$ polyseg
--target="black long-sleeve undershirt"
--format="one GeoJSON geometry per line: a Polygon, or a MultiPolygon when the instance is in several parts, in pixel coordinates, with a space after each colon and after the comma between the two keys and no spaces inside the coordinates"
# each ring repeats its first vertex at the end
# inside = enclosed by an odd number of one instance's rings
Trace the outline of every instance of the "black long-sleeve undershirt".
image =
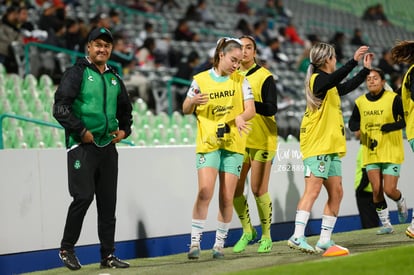
{"type": "MultiPolygon", "coordinates": [[[[257,101],[253,102],[255,103],[256,113],[265,116],[274,116],[277,112],[277,92],[275,82],[273,76],[269,75],[264,82],[261,88],[261,94],[262,102],[257,101]]],[[[260,68],[259,64],[252,69],[245,75],[247,76],[252,74],[260,68]]]]}
{"type": "Polygon", "coordinates": [[[334,72],[330,74],[326,73],[321,70],[317,69],[314,72],[319,74],[315,79],[313,86],[313,94],[318,98],[322,100],[324,99],[327,93],[331,88],[336,87],[340,96],[345,95],[354,90],[362,83],[363,83],[370,71],[369,69],[365,67],[358,72],[355,76],[348,80],[342,83],[340,82],[357,66],[358,62],[352,59],[345,64],[334,72]]]}

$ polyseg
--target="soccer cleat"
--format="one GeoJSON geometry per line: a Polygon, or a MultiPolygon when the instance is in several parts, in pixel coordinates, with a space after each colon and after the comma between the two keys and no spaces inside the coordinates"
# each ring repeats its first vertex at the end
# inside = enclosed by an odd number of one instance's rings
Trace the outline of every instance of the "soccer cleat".
{"type": "Polygon", "coordinates": [[[402,202],[398,203],[397,202],[398,214],[398,218],[400,223],[405,223],[408,217],[408,210],[407,208],[405,199],[402,199],[402,202]]]}
{"type": "Polygon", "coordinates": [[[322,253],[326,251],[330,248],[330,247],[335,245],[334,241],[330,240],[329,241],[325,243],[320,243],[322,242],[318,241],[315,247],[315,250],[320,253],[322,253]]]}
{"type": "Polygon", "coordinates": [[[251,242],[255,240],[257,236],[257,232],[253,227],[253,229],[252,233],[243,233],[243,234],[239,240],[235,245],[233,248],[233,252],[235,253],[239,253],[245,250],[246,246],[251,242]]]}
{"type": "Polygon", "coordinates": [[[414,229],[410,226],[408,227],[407,228],[405,232],[406,236],[412,239],[414,239],[414,229]]]}
{"type": "Polygon", "coordinates": [[[337,245],[333,245],[328,248],[327,249],[322,255],[322,256],[327,257],[338,256],[342,256],[349,255],[349,251],[347,248],[337,245]]]}
{"type": "Polygon", "coordinates": [[[115,256],[111,254],[105,258],[101,260],[101,263],[100,268],[127,268],[131,265],[129,263],[121,260],[115,256]]]}
{"type": "Polygon", "coordinates": [[[271,252],[273,244],[271,239],[266,238],[262,238],[259,242],[260,243],[259,247],[257,251],[259,253],[266,253],[271,252]]]}
{"type": "Polygon", "coordinates": [[[65,266],[71,270],[78,270],[81,268],[81,264],[80,264],[78,259],[73,251],[62,250],[60,251],[59,252],[59,256],[65,266]]]}
{"type": "Polygon", "coordinates": [[[377,230],[376,234],[379,235],[381,235],[392,234],[394,231],[392,226],[383,226],[378,230],[377,230]]]}
{"type": "Polygon", "coordinates": [[[303,252],[310,253],[315,253],[315,252],[314,248],[307,243],[306,238],[305,236],[299,237],[300,238],[295,238],[293,235],[288,241],[288,246],[292,248],[297,249],[303,252]]]}
{"type": "Polygon", "coordinates": [[[212,255],[214,259],[223,259],[224,257],[224,253],[223,248],[218,246],[214,246],[213,248],[212,255]]]}
{"type": "Polygon", "coordinates": [[[187,258],[191,260],[195,259],[199,259],[200,255],[200,246],[196,244],[195,244],[191,246],[189,251],[187,255],[189,257],[187,258]]]}

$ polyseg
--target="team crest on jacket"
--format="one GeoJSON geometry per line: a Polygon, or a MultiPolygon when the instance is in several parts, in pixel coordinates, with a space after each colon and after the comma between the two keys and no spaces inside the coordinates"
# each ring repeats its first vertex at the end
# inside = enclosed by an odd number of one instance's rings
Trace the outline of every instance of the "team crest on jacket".
{"type": "Polygon", "coordinates": [[[324,173],[325,171],[325,162],[320,162],[318,169],[321,173],[324,173]]]}
{"type": "Polygon", "coordinates": [[[112,78],[111,81],[112,85],[115,86],[117,85],[117,80],[114,78],[112,78]]]}

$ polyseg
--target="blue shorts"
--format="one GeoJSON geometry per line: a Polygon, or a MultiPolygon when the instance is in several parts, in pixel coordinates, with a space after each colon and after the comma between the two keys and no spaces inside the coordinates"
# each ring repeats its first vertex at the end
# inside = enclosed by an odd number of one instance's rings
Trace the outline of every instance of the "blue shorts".
{"type": "Polygon", "coordinates": [[[400,170],[401,166],[400,164],[386,163],[376,163],[372,164],[369,164],[365,167],[367,172],[371,170],[375,170],[379,169],[381,172],[383,174],[395,176],[397,177],[400,176],[400,170]]]}
{"type": "Polygon", "coordinates": [[[311,157],[304,159],[304,171],[305,177],[309,177],[311,173],[315,176],[326,179],[332,176],[342,176],[341,161],[340,157],[336,154],[329,154],[327,155],[322,155],[311,157]]]}
{"type": "Polygon", "coordinates": [[[197,163],[196,164],[197,170],[206,167],[211,167],[216,169],[220,172],[224,172],[233,174],[239,177],[242,168],[243,160],[243,155],[241,154],[232,152],[225,150],[220,149],[212,152],[206,153],[196,153],[196,159],[197,163]]]}

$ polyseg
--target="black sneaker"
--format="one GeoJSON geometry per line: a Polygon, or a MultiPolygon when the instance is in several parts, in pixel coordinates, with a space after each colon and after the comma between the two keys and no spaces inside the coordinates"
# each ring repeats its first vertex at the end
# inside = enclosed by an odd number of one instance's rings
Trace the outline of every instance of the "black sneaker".
{"type": "Polygon", "coordinates": [[[100,267],[103,268],[127,268],[131,265],[129,263],[121,260],[112,254],[107,257],[101,260],[101,264],[100,267]]]}
{"type": "Polygon", "coordinates": [[[65,266],[71,270],[78,270],[81,268],[81,264],[80,264],[78,259],[73,251],[70,251],[63,250],[59,251],[59,256],[65,266]]]}

